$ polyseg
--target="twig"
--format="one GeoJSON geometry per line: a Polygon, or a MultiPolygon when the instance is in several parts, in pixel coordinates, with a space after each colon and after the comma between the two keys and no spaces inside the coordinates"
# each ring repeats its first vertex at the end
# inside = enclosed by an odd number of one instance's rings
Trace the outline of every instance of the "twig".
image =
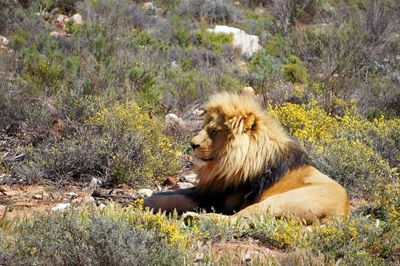
{"type": "Polygon", "coordinates": [[[100,190],[95,190],[92,194],[93,197],[100,198],[104,198],[121,199],[129,199],[134,200],[142,198],[141,196],[136,196],[118,195],[114,195],[104,194],[99,191],[100,190]]]}

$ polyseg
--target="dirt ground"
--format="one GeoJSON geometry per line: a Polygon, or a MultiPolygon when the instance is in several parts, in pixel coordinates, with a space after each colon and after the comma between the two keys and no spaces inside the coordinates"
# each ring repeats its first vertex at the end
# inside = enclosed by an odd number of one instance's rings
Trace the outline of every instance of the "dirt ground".
{"type": "Polygon", "coordinates": [[[10,219],[21,218],[26,216],[29,217],[38,213],[49,213],[69,208],[76,208],[81,206],[94,205],[100,207],[107,205],[111,201],[117,201],[123,205],[129,204],[129,198],[134,196],[135,191],[128,186],[122,185],[110,190],[102,190],[101,194],[116,196],[122,196],[127,198],[117,198],[117,200],[102,198],[97,198],[92,196],[94,190],[88,187],[84,187],[77,185],[73,185],[61,188],[49,185],[16,185],[12,186],[2,185],[0,188],[0,217],[4,217],[1,219],[10,219]]]}

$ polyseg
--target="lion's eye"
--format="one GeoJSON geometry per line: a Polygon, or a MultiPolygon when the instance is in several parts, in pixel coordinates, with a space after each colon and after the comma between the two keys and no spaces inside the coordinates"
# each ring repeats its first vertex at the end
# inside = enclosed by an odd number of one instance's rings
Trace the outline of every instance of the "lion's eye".
{"type": "Polygon", "coordinates": [[[209,136],[213,137],[217,134],[217,130],[215,129],[210,129],[208,132],[209,136]]]}

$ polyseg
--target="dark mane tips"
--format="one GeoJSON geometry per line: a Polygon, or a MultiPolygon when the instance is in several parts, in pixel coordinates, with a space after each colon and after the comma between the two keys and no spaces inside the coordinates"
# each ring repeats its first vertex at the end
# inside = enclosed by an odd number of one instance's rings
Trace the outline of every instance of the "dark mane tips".
{"type": "Polygon", "coordinates": [[[270,187],[277,182],[287,173],[302,167],[306,165],[313,165],[310,159],[297,142],[290,141],[285,148],[277,158],[277,162],[273,165],[267,166],[262,173],[260,173],[258,177],[253,179],[256,181],[252,184],[251,188],[245,195],[245,202],[251,202],[261,195],[264,190],[270,187]]]}

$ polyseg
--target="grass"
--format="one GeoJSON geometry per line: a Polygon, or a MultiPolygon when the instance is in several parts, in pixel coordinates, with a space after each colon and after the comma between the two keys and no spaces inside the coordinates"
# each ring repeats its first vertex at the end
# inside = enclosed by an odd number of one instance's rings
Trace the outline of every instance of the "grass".
{"type": "Polygon", "coordinates": [[[100,264],[105,261],[111,264],[243,264],[242,258],[232,256],[218,257],[212,252],[214,244],[224,241],[256,241],[264,248],[271,248],[283,253],[274,259],[251,261],[260,264],[399,264],[399,240],[400,198],[399,182],[400,140],[400,100],[398,75],[400,46],[396,32],[400,10],[396,1],[296,1],[296,8],[287,1],[253,1],[248,5],[231,1],[152,1],[156,7],[155,15],[145,12],[140,1],[93,0],[19,1],[6,0],[0,3],[0,33],[11,41],[7,50],[0,50],[0,175],[4,174],[3,183],[51,183],[63,185],[73,182],[85,183],[94,177],[111,184],[126,183],[137,188],[156,186],[165,176],[179,174],[181,156],[186,150],[184,140],[163,135],[163,116],[171,111],[185,118],[213,93],[219,91],[238,91],[245,86],[252,86],[268,110],[272,112],[306,150],[320,169],[345,186],[354,201],[363,202],[347,221],[337,221],[327,226],[314,225],[307,229],[290,220],[261,220],[249,228],[214,223],[205,218],[188,228],[176,217],[169,218],[135,209],[80,210],[16,221],[2,221],[0,264],[100,264]],[[226,24],[259,36],[263,48],[249,59],[243,58],[231,46],[233,36],[207,33],[217,24],[226,24]],[[55,17],[45,18],[56,8],[61,13],[71,16],[78,11],[83,17],[83,25],[67,23],[65,30],[56,25],[55,17]],[[52,37],[49,32],[64,30],[69,33],[69,37],[52,37]],[[53,127],[59,120],[66,127],[58,131],[53,127]]]}

